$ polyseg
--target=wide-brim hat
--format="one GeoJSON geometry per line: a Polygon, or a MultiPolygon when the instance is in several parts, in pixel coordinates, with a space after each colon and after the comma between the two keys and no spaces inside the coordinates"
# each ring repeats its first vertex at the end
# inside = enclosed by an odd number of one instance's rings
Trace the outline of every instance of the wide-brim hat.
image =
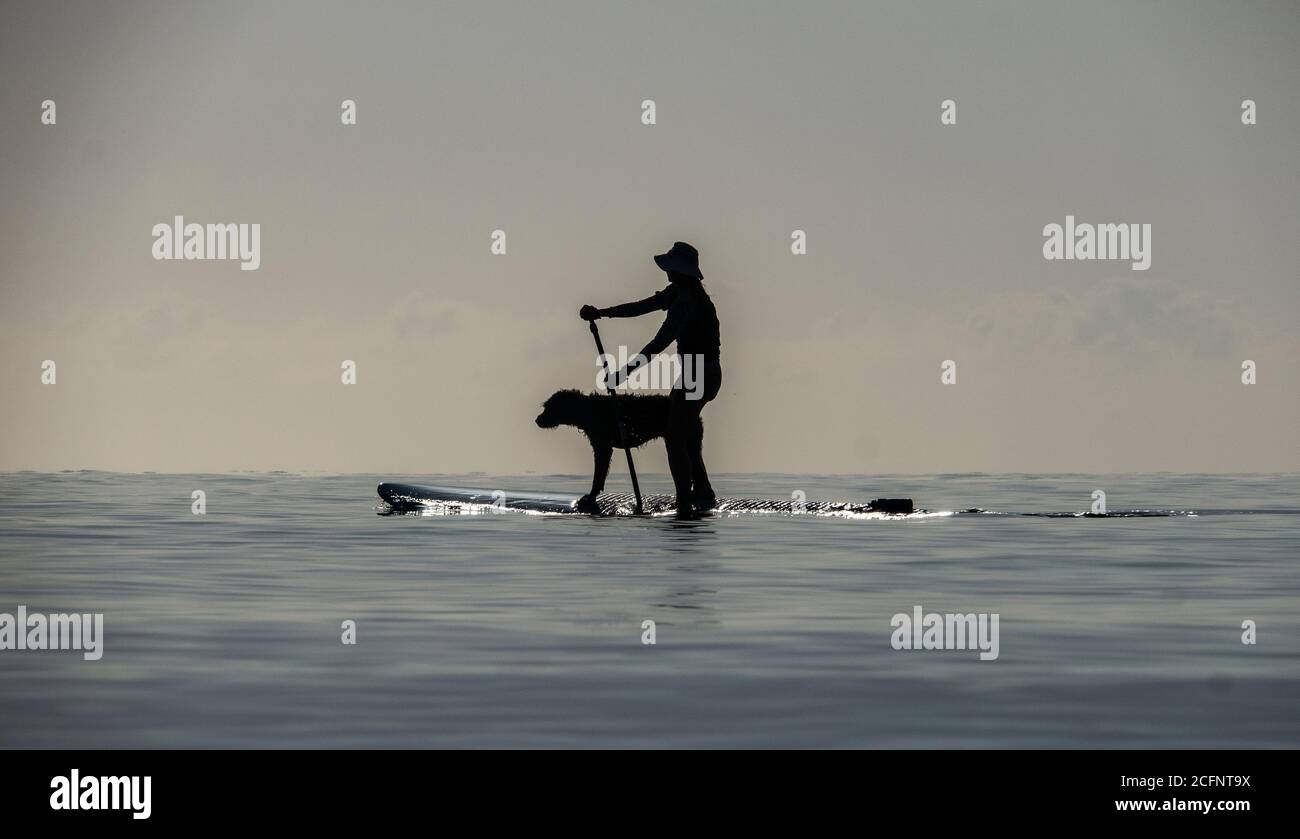
{"type": "Polygon", "coordinates": [[[654,256],[655,263],[665,272],[679,273],[699,279],[704,278],[699,268],[699,255],[697,249],[687,243],[678,241],[674,243],[671,249],[666,253],[654,256]]]}

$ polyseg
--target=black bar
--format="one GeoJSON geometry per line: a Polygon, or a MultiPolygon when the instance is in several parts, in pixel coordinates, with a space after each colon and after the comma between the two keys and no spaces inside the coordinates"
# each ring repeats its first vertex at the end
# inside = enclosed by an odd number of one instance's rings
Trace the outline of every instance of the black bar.
{"type": "Polygon", "coordinates": [[[591,822],[601,812],[625,819],[656,818],[701,806],[736,823],[791,811],[807,820],[823,820],[837,813],[882,830],[899,816],[928,831],[937,825],[1030,824],[1042,827],[1084,824],[1203,825],[1231,829],[1245,819],[1262,816],[1277,824],[1293,813],[1294,773],[1291,754],[1263,752],[878,752],[833,756],[772,755],[719,756],[581,755],[336,751],[314,752],[6,752],[0,762],[0,804],[8,826],[17,818],[78,828],[194,824],[206,827],[285,823],[297,826],[390,823],[397,818],[452,827],[451,817],[472,816],[475,825],[525,817],[540,831],[548,825],[591,822]],[[131,810],[51,809],[52,779],[75,771],[83,785],[90,776],[133,776],[150,778],[149,818],[134,819],[131,810]],[[1241,810],[1160,809],[1164,801],[1241,802],[1241,810]],[[1153,800],[1155,811],[1129,811],[1116,803],[1153,800]],[[1124,779],[1162,779],[1160,786],[1124,785],[1124,779]]]}

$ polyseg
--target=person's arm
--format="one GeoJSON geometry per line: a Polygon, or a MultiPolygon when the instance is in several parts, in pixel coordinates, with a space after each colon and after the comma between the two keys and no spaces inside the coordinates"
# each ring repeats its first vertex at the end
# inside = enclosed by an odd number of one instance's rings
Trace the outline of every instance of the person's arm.
{"type": "Polygon", "coordinates": [[[648,363],[656,355],[662,352],[678,337],[686,320],[687,312],[686,304],[681,301],[675,301],[668,308],[668,313],[659,330],[638,356],[634,356],[622,370],[615,374],[613,381],[614,387],[628,379],[633,371],[648,363]]]}
{"type": "Polygon", "coordinates": [[[640,316],[655,311],[668,309],[675,298],[670,287],[641,300],[614,306],[609,308],[596,310],[597,317],[625,318],[640,316]]]}
{"type": "Polygon", "coordinates": [[[686,307],[683,302],[677,301],[668,307],[667,315],[658,332],[643,349],[641,354],[648,360],[667,349],[668,345],[676,340],[686,320],[686,307]]]}

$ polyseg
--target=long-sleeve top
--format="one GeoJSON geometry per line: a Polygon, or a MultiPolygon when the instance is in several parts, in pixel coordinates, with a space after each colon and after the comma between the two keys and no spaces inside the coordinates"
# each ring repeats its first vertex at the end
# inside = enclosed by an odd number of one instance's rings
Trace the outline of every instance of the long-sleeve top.
{"type": "Polygon", "coordinates": [[[635,317],[659,310],[667,310],[663,325],[641,352],[648,359],[662,352],[675,340],[680,355],[700,355],[706,361],[718,362],[720,355],[720,338],[719,323],[714,305],[700,282],[679,280],[651,296],[642,300],[616,306],[603,310],[602,314],[609,317],[635,317]]]}

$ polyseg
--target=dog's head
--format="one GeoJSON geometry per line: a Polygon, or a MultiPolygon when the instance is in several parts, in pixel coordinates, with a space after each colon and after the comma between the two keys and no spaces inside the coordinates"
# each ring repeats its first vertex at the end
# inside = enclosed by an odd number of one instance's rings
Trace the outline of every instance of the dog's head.
{"type": "Polygon", "coordinates": [[[577,424],[583,413],[581,409],[586,396],[577,390],[571,389],[557,391],[548,398],[543,405],[543,409],[536,419],[536,424],[541,428],[553,428],[566,424],[572,425],[577,424]]]}

